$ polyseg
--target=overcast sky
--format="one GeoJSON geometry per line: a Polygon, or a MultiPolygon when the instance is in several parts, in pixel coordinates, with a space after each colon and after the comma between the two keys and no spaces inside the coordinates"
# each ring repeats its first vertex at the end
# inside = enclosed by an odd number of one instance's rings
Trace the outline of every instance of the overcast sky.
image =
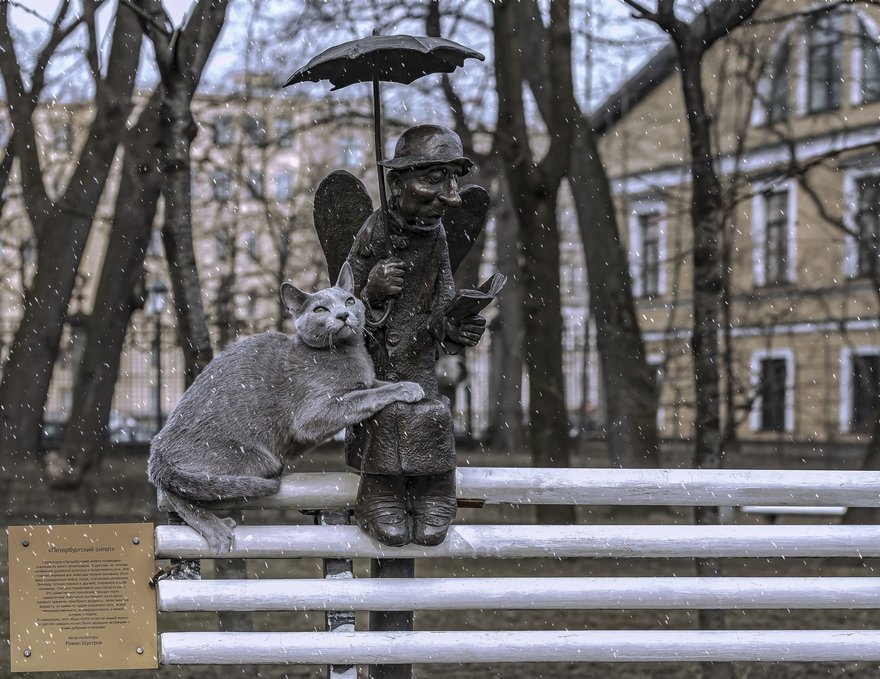
{"type": "MultiPolygon", "coordinates": [[[[231,0],[226,25],[206,71],[203,89],[228,89],[231,71],[241,71],[246,62],[249,70],[273,73],[284,79],[314,55],[336,42],[368,34],[373,27],[359,25],[349,17],[341,18],[337,31],[303,32],[294,41],[280,38],[284,26],[292,17],[291,8],[299,4],[290,0],[231,0]],[[254,6],[262,7],[260,17],[254,14],[254,6]]],[[[592,50],[592,59],[587,57],[587,38],[576,35],[575,79],[582,105],[586,105],[588,82],[593,106],[664,42],[648,25],[632,21],[626,8],[617,0],[573,0],[573,11],[580,19],[575,33],[585,28],[585,10],[592,10],[591,28],[599,37],[592,50]]],[[[29,71],[38,49],[45,40],[60,0],[11,0],[10,19],[19,59],[29,71]]],[[[75,100],[91,96],[91,85],[81,57],[74,49],[68,49],[66,57],[54,59],[48,73],[47,96],[75,100]]],[[[455,82],[461,88],[485,89],[491,76],[491,65],[468,62],[465,69],[456,73],[455,82]]],[[[99,10],[99,37],[106,56],[117,0],[107,0],[99,10]]],[[[491,60],[491,37],[486,31],[466,30],[464,35],[450,36],[486,53],[491,60]]],[[[151,88],[157,79],[151,45],[145,41],[145,54],[139,74],[139,85],[151,88]]],[[[164,0],[164,5],[176,27],[184,23],[193,0],[164,0]]],[[[423,32],[423,26],[394,22],[394,17],[383,16],[392,23],[388,32],[423,32]]],[[[467,6],[469,10],[488,19],[490,15],[488,0],[472,0],[467,6]]],[[[391,86],[386,89],[389,106],[393,107],[404,88],[391,86]]],[[[350,15],[358,16],[367,3],[352,0],[347,5],[350,15]]],[[[424,108],[425,102],[415,93],[405,95],[410,107],[424,108]]],[[[81,29],[63,47],[73,48],[85,35],[81,29]]],[[[311,86],[317,96],[327,95],[329,87],[311,86]]],[[[81,10],[78,1],[74,0],[70,17],[78,16],[81,10]]],[[[366,96],[366,91],[350,93],[355,96],[366,96]]],[[[490,110],[494,102],[485,101],[485,106],[490,110]]]]}

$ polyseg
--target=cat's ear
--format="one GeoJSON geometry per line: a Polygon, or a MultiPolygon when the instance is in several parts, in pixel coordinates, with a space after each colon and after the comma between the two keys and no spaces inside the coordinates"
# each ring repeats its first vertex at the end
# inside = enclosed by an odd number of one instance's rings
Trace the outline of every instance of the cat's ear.
{"type": "Polygon", "coordinates": [[[281,287],[281,298],[286,308],[291,314],[298,315],[307,300],[309,295],[295,287],[291,282],[284,282],[281,287]]]}
{"type": "Polygon", "coordinates": [[[352,294],[354,291],[354,279],[350,264],[347,261],[342,264],[336,284],[336,287],[340,288],[352,294]]]}

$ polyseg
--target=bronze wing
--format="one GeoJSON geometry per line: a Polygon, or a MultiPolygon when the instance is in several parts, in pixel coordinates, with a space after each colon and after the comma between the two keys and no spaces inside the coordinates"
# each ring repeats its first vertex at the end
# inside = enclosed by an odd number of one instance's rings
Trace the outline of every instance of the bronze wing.
{"type": "Polygon", "coordinates": [[[331,173],[321,181],[315,195],[313,212],[315,228],[326,259],[329,277],[331,284],[336,281],[341,267],[348,255],[357,233],[373,210],[371,199],[363,183],[352,174],[344,170],[338,170],[331,173]]]}
{"type": "Polygon", "coordinates": [[[476,185],[470,185],[463,188],[460,192],[462,202],[460,206],[447,210],[443,217],[452,272],[454,273],[475,242],[485,225],[489,204],[489,195],[485,189],[476,185]]]}

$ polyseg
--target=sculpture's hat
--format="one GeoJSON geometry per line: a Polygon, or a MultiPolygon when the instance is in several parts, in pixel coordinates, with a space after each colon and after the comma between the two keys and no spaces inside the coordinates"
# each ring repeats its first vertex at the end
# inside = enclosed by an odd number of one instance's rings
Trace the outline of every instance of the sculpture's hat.
{"type": "Polygon", "coordinates": [[[454,131],[439,125],[428,124],[410,127],[401,135],[396,145],[394,157],[380,162],[382,166],[394,170],[412,169],[440,164],[453,164],[459,166],[459,175],[465,175],[474,164],[470,159],[464,156],[463,147],[460,139],[454,131]]]}

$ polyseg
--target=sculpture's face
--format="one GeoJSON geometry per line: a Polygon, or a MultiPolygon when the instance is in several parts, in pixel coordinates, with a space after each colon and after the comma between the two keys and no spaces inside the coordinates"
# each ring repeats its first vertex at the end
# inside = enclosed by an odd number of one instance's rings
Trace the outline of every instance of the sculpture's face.
{"type": "Polygon", "coordinates": [[[456,164],[445,163],[400,172],[394,189],[399,197],[399,212],[405,221],[425,224],[434,222],[442,216],[449,207],[455,207],[461,204],[461,198],[459,194],[458,179],[459,168],[456,164]]]}

